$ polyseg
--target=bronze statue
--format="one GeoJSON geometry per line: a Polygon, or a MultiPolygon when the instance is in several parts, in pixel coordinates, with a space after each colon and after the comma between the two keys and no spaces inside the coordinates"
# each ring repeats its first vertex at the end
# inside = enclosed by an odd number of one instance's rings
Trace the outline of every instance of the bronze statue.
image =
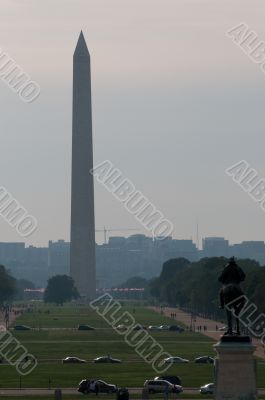
{"type": "Polygon", "coordinates": [[[229,262],[224,268],[221,274],[218,279],[223,285],[220,291],[220,308],[226,308],[228,327],[228,329],[225,335],[233,335],[233,330],[232,309],[236,318],[236,334],[240,336],[240,326],[238,317],[244,305],[245,301],[244,294],[240,286],[240,283],[245,280],[245,274],[241,268],[236,264],[234,257],[231,257],[229,262]],[[234,300],[239,299],[238,302],[234,300]]]}

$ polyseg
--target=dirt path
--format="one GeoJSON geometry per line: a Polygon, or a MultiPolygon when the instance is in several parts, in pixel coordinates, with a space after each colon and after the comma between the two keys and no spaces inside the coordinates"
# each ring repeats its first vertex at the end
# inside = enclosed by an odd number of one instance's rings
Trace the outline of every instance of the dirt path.
{"type": "MultiPolygon", "coordinates": [[[[216,341],[218,341],[223,332],[216,331],[216,327],[220,328],[224,325],[218,321],[211,320],[206,318],[204,318],[197,316],[195,325],[196,331],[198,326],[202,327],[200,333],[213,339],[216,341]],[[204,326],[207,326],[207,330],[205,332],[203,329],[204,326]]],[[[171,317],[172,313],[176,314],[175,320],[183,323],[187,326],[190,326],[191,322],[191,314],[182,311],[176,308],[164,307],[163,312],[167,317],[171,317]]],[[[265,360],[265,352],[261,342],[257,339],[253,339],[253,343],[256,347],[255,355],[265,360]]],[[[161,313],[161,307],[152,307],[155,311],[161,313]]]]}

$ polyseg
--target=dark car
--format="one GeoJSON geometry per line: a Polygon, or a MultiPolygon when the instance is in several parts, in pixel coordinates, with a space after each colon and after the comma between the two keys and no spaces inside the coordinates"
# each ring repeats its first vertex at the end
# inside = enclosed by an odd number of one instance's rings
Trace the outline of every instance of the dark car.
{"type": "Polygon", "coordinates": [[[94,363],[121,363],[121,360],[112,358],[113,357],[107,356],[100,356],[102,357],[98,357],[93,360],[94,363]]]}
{"type": "Polygon", "coordinates": [[[15,327],[14,325],[14,330],[22,330],[27,331],[32,329],[28,326],[24,325],[16,325],[15,327]]]}
{"type": "MultiPolygon", "coordinates": [[[[116,393],[118,389],[116,385],[111,384],[104,382],[106,381],[101,380],[97,380],[95,383],[95,388],[90,391],[95,392],[96,392],[96,384],[98,388],[98,392],[103,393],[116,393]]],[[[91,386],[90,384],[90,388],[93,384],[93,382],[91,386]]]]}
{"type": "Polygon", "coordinates": [[[90,380],[88,379],[84,379],[79,383],[78,392],[85,394],[90,392],[90,380]]]}
{"type": "Polygon", "coordinates": [[[88,393],[113,393],[117,392],[118,389],[116,385],[106,383],[105,381],[92,379],[84,379],[79,383],[78,392],[85,394],[88,393]]]}
{"type": "Polygon", "coordinates": [[[184,331],[184,328],[178,325],[172,325],[170,326],[169,327],[169,331],[173,331],[178,332],[180,333],[184,331]]]}
{"type": "Polygon", "coordinates": [[[171,375],[165,375],[163,376],[155,377],[154,380],[165,380],[169,382],[174,385],[181,385],[181,381],[180,377],[171,375]]]}
{"type": "Polygon", "coordinates": [[[134,326],[133,329],[135,331],[142,330],[146,330],[146,327],[139,324],[138,324],[134,326]]]}
{"type": "Polygon", "coordinates": [[[73,364],[80,363],[86,363],[86,360],[81,359],[77,357],[66,357],[66,358],[62,360],[63,365],[64,364],[67,363],[75,363],[73,364]]]}
{"type": "Polygon", "coordinates": [[[94,328],[88,325],[82,324],[78,326],[78,330],[94,330],[94,328]]]}
{"type": "Polygon", "coordinates": [[[211,364],[215,363],[214,362],[214,358],[210,356],[200,356],[202,357],[198,357],[193,361],[196,363],[211,364]]]}

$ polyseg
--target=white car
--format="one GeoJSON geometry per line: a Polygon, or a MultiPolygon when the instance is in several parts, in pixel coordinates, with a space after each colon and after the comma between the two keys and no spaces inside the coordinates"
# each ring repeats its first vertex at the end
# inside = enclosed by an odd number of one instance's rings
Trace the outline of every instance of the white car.
{"type": "Polygon", "coordinates": [[[170,327],[167,325],[162,325],[158,328],[161,330],[169,330],[170,327]]]}
{"type": "Polygon", "coordinates": [[[189,363],[189,361],[190,360],[179,357],[170,357],[163,360],[165,361],[163,362],[168,363],[189,363]]]}
{"type": "Polygon", "coordinates": [[[153,331],[158,331],[161,329],[157,326],[151,326],[153,325],[149,326],[148,325],[148,330],[153,331]]]}
{"type": "Polygon", "coordinates": [[[222,331],[226,331],[228,329],[227,326],[222,326],[224,327],[221,327],[217,330],[222,331]]]}
{"type": "Polygon", "coordinates": [[[121,324],[117,326],[116,329],[121,330],[125,330],[126,328],[126,326],[122,324],[121,324]]]}
{"type": "Polygon", "coordinates": [[[214,392],[214,384],[212,383],[208,383],[210,384],[207,384],[201,387],[200,388],[199,392],[202,394],[213,394],[214,392]]]}

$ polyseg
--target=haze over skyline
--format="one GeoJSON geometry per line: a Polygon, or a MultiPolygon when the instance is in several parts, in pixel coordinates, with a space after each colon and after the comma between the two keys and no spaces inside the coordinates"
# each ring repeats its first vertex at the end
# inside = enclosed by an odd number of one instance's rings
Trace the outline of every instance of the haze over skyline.
{"type": "MultiPolygon", "coordinates": [[[[0,78],[0,103],[2,112],[0,182],[38,221],[38,228],[34,234],[26,239],[27,244],[47,245],[48,240],[69,239],[70,235],[72,56],[79,33],[83,30],[91,56],[94,154],[95,165],[108,159],[174,224],[174,238],[196,238],[196,224],[199,224],[200,236],[224,236],[233,243],[245,240],[265,240],[264,226],[265,212],[225,174],[225,169],[244,158],[256,170],[261,178],[265,177],[265,170],[263,150],[265,143],[264,127],[265,75],[224,33],[244,20],[265,42],[265,28],[260,8],[255,9],[256,2],[206,0],[203,7],[195,0],[144,0],[112,0],[111,4],[103,0],[65,0],[38,2],[32,0],[10,1],[2,0],[0,8],[0,48],[10,55],[41,87],[40,97],[32,104],[24,104],[0,78]]],[[[96,228],[135,228],[139,232],[149,234],[104,187],[95,182],[96,228]]],[[[4,220],[0,217],[0,241],[25,241],[4,220]]],[[[95,239],[102,241],[104,235],[100,232],[95,239]]],[[[125,236],[134,232],[116,232],[125,236]]]]}

